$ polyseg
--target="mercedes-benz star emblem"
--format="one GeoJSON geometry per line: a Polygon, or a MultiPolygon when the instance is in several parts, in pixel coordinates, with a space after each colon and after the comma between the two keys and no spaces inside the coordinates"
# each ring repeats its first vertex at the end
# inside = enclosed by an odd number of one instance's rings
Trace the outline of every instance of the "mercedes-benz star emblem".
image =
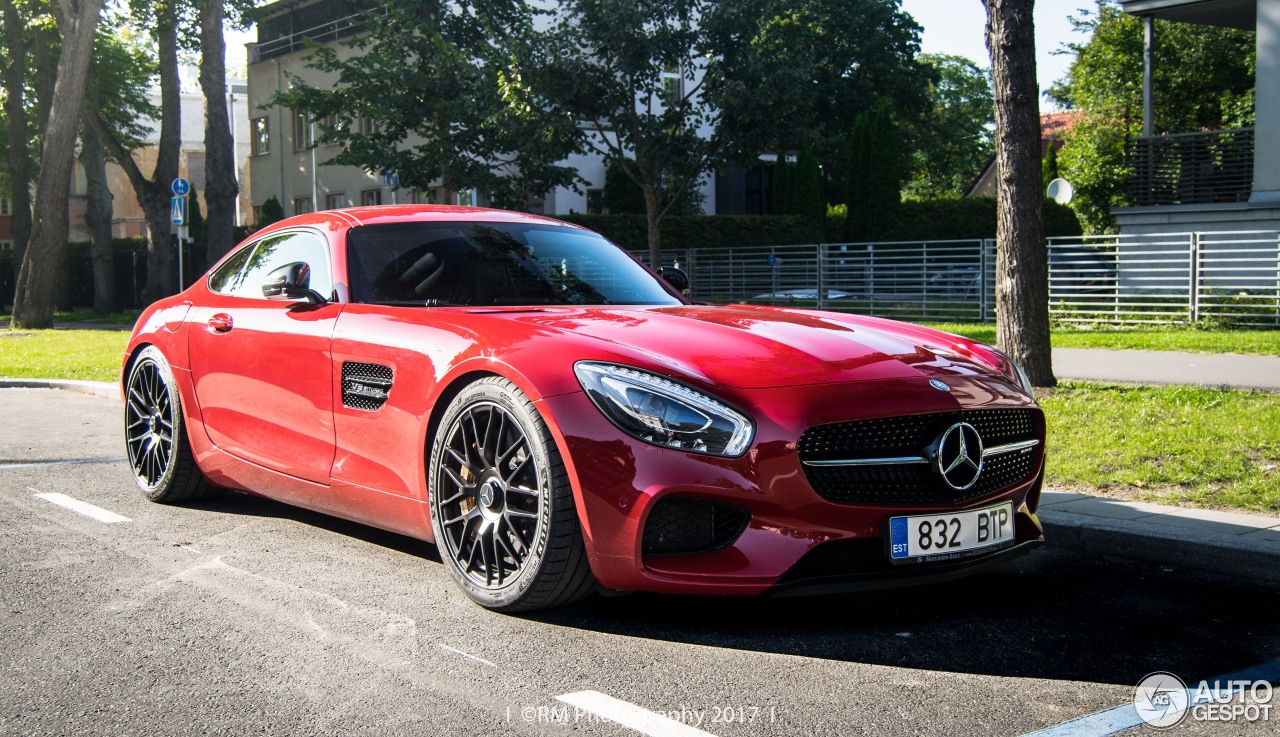
{"type": "Polygon", "coordinates": [[[935,467],[947,484],[957,490],[966,490],[973,486],[980,476],[983,466],[983,447],[981,437],[973,426],[967,423],[959,422],[948,428],[938,439],[933,457],[935,467]]]}
{"type": "Polygon", "coordinates": [[[936,379],[931,379],[929,383],[933,387],[939,390],[944,391],[949,391],[950,387],[944,382],[940,380],[936,379]]]}

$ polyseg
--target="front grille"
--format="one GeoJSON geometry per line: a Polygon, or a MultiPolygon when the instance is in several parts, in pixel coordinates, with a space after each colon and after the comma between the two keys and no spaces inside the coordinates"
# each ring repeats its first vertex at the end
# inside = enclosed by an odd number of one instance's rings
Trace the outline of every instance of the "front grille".
{"type": "MultiPolygon", "coordinates": [[[[949,426],[964,421],[977,429],[985,448],[1037,438],[1036,410],[1032,409],[977,410],[865,420],[812,427],[804,433],[798,444],[801,461],[926,456],[928,448],[949,426]]],[[[988,457],[977,483],[965,490],[956,490],[944,482],[930,464],[829,467],[804,466],[805,475],[816,492],[829,501],[848,504],[938,506],[956,505],[999,491],[1024,480],[1032,474],[1035,453],[1028,451],[988,457]]]]}
{"type": "Polygon", "coordinates": [[[683,496],[668,496],[659,500],[650,512],[646,521],[642,542],[642,553],[646,556],[666,556],[703,554],[721,550],[733,544],[746,528],[750,518],[749,513],[738,507],[722,502],[683,496]]]}
{"type": "Polygon", "coordinates": [[[393,383],[393,369],[384,365],[349,361],[342,364],[342,400],[344,407],[366,411],[375,411],[381,409],[387,400],[393,383]]]}

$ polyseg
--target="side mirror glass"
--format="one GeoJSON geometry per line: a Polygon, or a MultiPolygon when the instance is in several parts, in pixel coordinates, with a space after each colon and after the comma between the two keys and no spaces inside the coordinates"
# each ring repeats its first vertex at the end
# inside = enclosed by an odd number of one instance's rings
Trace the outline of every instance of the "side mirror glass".
{"type": "Polygon", "coordinates": [[[678,291],[682,293],[689,289],[690,283],[688,275],[681,269],[670,267],[661,267],[656,271],[662,278],[678,291]]]}
{"type": "Polygon", "coordinates": [[[309,287],[310,267],[306,262],[294,262],[280,267],[270,272],[264,280],[261,287],[263,296],[268,299],[286,301],[304,300],[312,304],[322,304],[328,301],[309,287]]]}

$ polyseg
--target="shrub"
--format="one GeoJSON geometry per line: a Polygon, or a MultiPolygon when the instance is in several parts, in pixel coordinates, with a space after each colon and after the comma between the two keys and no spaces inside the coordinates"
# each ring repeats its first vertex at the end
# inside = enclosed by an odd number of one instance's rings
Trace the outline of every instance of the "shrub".
{"type": "MultiPolygon", "coordinates": [[[[888,228],[877,241],[944,240],[996,238],[996,198],[963,198],[911,201],[902,202],[888,228]]],[[[1076,236],[1082,233],[1081,226],[1071,208],[1046,199],[1044,207],[1046,236],[1076,236]]],[[[845,229],[845,213],[838,207],[832,209],[828,217],[827,233],[829,242],[841,242],[845,229]]]]}
{"type": "MultiPolygon", "coordinates": [[[[663,219],[660,226],[663,248],[669,251],[696,248],[703,250],[726,250],[743,247],[819,243],[823,236],[820,225],[808,217],[792,216],[719,215],[715,216],[669,216],[663,219]]],[[[647,254],[647,223],[644,215],[590,214],[555,215],[557,219],[591,229],[632,252],[647,254]]]]}

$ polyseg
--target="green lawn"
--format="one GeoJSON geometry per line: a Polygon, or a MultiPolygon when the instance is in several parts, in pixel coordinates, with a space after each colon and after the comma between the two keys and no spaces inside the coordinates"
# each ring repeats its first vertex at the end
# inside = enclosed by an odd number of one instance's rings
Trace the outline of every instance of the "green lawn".
{"type": "Polygon", "coordinates": [[[60,330],[16,331],[0,330],[0,376],[11,378],[60,378],[116,382],[129,335],[126,331],[84,330],[60,330]]]}
{"type": "Polygon", "coordinates": [[[1185,501],[1208,507],[1225,507],[1274,512],[1280,511],[1280,394],[1232,391],[1187,387],[1138,387],[1065,382],[1041,401],[1048,423],[1047,481],[1052,484],[1080,485],[1170,503],[1185,501]]]}
{"type": "MultiPolygon", "coordinates": [[[[1050,333],[1053,347],[1152,350],[1213,353],[1234,353],[1268,355],[1280,355],[1280,330],[1199,330],[1183,328],[1088,329],[1078,328],[1057,328],[1050,333]]],[[[986,343],[994,344],[997,340],[994,324],[934,323],[927,326],[965,336],[986,343]]]]}
{"type": "MultiPolygon", "coordinates": [[[[139,311],[98,315],[91,310],[77,310],[68,312],[55,312],[53,318],[54,325],[75,322],[86,322],[107,325],[132,326],[138,318],[139,311]]],[[[11,315],[0,315],[0,327],[6,327],[10,324],[11,315]]]]}

